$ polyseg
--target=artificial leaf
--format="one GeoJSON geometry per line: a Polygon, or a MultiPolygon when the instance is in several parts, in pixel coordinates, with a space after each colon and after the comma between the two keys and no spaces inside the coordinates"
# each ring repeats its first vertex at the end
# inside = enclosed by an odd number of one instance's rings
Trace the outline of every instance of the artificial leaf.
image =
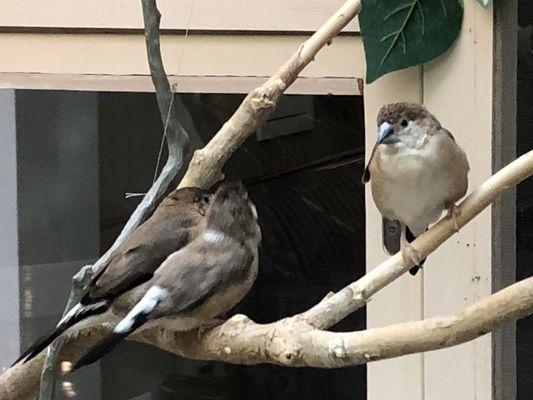
{"type": "Polygon", "coordinates": [[[371,83],[384,74],[426,62],[442,54],[450,47],[457,37],[461,29],[463,14],[463,5],[461,0],[363,0],[359,20],[364,45],[367,69],[366,76],[367,83],[371,83]]]}
{"type": "Polygon", "coordinates": [[[492,3],[492,0],[477,0],[477,2],[481,4],[484,8],[488,8],[492,3]]]}

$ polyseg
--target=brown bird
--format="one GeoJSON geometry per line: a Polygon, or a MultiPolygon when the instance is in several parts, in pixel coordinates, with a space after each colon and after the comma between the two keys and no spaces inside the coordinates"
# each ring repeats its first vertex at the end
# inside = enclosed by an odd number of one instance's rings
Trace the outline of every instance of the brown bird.
{"type": "Polygon", "coordinates": [[[456,142],[452,134],[441,125],[437,119],[420,104],[410,103],[393,103],[382,107],[377,116],[378,137],[363,176],[363,183],[371,181],[371,189],[374,202],[384,218],[399,221],[400,227],[400,247],[404,260],[412,262],[415,266],[409,271],[414,275],[423,264],[420,254],[409,243],[417,236],[426,231],[429,225],[437,221],[444,210],[448,210],[447,217],[453,219],[457,231],[458,227],[455,217],[458,211],[455,202],[462,198],[467,191],[469,166],[465,153],[456,142]]]}
{"type": "Polygon", "coordinates": [[[73,325],[89,317],[103,313],[108,310],[110,306],[116,298],[149,280],[153,277],[154,273],[168,256],[193,240],[201,230],[201,226],[210,201],[211,195],[205,191],[195,188],[184,188],[175,190],[165,197],[152,216],[136,229],[132,233],[124,243],[119,246],[109,261],[97,271],[92,279],[84,289],[85,293],[80,303],[74,306],[58,324],[54,331],[40,339],[23,353],[15,363],[23,359],[29,360],[38,354],[62,333],[73,325]]]}
{"type": "Polygon", "coordinates": [[[112,312],[122,318],[109,336],[92,348],[74,364],[73,369],[92,363],[111,350],[126,337],[143,326],[149,327],[154,320],[165,320],[164,324],[172,329],[184,331],[212,324],[215,317],[231,309],[247,294],[256,278],[258,269],[258,249],[261,238],[260,230],[257,220],[257,212],[241,183],[220,186],[210,203],[205,219],[205,225],[201,233],[192,242],[169,256],[156,271],[150,280],[119,297],[112,305],[112,312]]]}

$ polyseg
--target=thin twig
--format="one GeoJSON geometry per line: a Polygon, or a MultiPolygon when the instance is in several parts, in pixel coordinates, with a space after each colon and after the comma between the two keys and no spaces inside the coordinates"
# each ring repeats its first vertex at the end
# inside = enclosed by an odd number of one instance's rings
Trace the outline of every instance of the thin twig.
{"type": "Polygon", "coordinates": [[[250,92],[234,114],[204,148],[195,151],[187,172],[178,187],[192,186],[207,189],[223,178],[222,169],[226,162],[236,150],[273,111],[283,93],[297,78],[300,72],[313,61],[319,50],[329,43],[358,13],[361,7],[361,0],[347,0],[322,27],[299,47],[285,64],[261,86],[250,92]]]}
{"type": "MultiPolygon", "coordinates": [[[[73,284],[64,314],[80,301],[82,294],[80,289],[88,283],[93,273],[104,267],[109,261],[114,252],[141,223],[145,221],[159,203],[184,163],[184,154],[188,152],[189,146],[189,136],[178,120],[177,111],[173,104],[173,95],[163,64],[160,46],[159,24],[161,16],[157,8],[155,0],[142,0],[143,15],[145,27],[145,38],[152,81],[154,85],[162,121],[165,125],[165,134],[169,155],[160,175],[138,205],[112,246],[108,250],[92,267],[84,267],[82,274],[77,274],[73,279],[73,284]]],[[[63,340],[52,343],[47,350],[47,356],[43,367],[39,400],[52,400],[54,392],[56,372],[58,355],[61,351],[63,340]]]]}

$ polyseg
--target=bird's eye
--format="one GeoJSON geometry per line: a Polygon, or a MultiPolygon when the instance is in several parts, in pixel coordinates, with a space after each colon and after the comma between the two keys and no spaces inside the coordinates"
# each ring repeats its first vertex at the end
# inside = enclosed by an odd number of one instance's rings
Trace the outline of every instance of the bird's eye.
{"type": "Polygon", "coordinates": [[[406,127],[408,125],[408,121],[405,119],[404,118],[401,122],[401,126],[404,127],[406,127]]]}
{"type": "Polygon", "coordinates": [[[196,198],[196,202],[198,203],[205,204],[209,204],[212,198],[212,195],[208,194],[203,194],[205,195],[201,195],[196,198]]]}

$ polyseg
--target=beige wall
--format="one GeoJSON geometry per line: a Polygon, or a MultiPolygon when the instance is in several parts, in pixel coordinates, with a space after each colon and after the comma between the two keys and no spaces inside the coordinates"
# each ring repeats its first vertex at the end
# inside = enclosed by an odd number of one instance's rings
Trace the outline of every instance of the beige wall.
{"type": "MultiPolygon", "coordinates": [[[[131,0],[54,1],[0,1],[0,26],[6,27],[0,35],[0,54],[10,55],[0,58],[0,87],[130,91],[152,91],[146,60],[140,10],[131,6],[131,0]],[[55,32],[56,28],[68,28],[62,35],[55,32]]],[[[255,87],[279,67],[307,36],[300,32],[315,30],[342,1],[337,0],[207,1],[196,0],[191,14],[192,0],[159,0],[163,15],[162,28],[175,30],[164,35],[162,44],[166,68],[172,82],[178,83],[178,91],[201,92],[244,93],[255,87]],[[189,26],[195,31],[185,39],[182,30],[189,26]]],[[[492,11],[482,9],[474,0],[465,2],[465,21],[460,39],[446,55],[421,67],[391,74],[364,88],[368,152],[375,141],[375,115],[382,104],[393,101],[422,101],[455,136],[468,153],[471,166],[470,188],[474,188],[490,175],[492,154],[492,11]]],[[[424,272],[416,277],[404,276],[375,296],[368,306],[368,327],[381,326],[391,323],[419,319],[456,311],[491,292],[491,210],[478,217],[428,259],[424,272]]],[[[491,399],[491,336],[485,337],[455,348],[369,364],[368,369],[368,400],[491,399]]],[[[361,94],[358,79],[364,78],[364,54],[357,24],[348,27],[349,34],[335,39],[302,74],[290,92],[320,94],[361,94]]],[[[386,257],[381,247],[380,216],[367,193],[367,265],[369,270],[386,257]]]]}
{"type": "MultiPolygon", "coordinates": [[[[334,13],[343,2],[342,0],[241,0],[158,0],[158,6],[163,16],[161,23],[162,29],[185,29],[214,31],[314,31],[320,27],[327,17],[334,13]]],[[[143,29],[140,1],[126,0],[3,0],[0,4],[0,26],[19,28],[25,27],[105,30],[143,29]]],[[[357,21],[352,21],[343,32],[358,32],[357,21]]]]}
{"type": "MultiPolygon", "coordinates": [[[[395,359],[368,364],[368,400],[394,399],[395,400],[413,400],[424,399],[423,386],[424,373],[423,354],[418,354],[395,359]]],[[[423,319],[423,274],[418,273],[416,277],[405,276],[394,282],[376,295],[367,305],[367,327],[377,327],[402,322],[423,319]]],[[[376,115],[382,105],[390,102],[407,101],[422,102],[422,68],[416,67],[408,70],[393,73],[383,77],[365,88],[364,100],[365,104],[366,147],[368,157],[376,139],[376,115]]],[[[366,249],[367,271],[372,269],[387,258],[382,246],[381,216],[373,203],[369,185],[367,185],[366,202],[366,249]]]]}
{"type": "MultiPolygon", "coordinates": [[[[367,128],[367,153],[371,149],[375,140],[375,116],[380,105],[388,101],[407,100],[422,101],[455,136],[458,142],[467,152],[471,168],[470,176],[470,190],[478,186],[492,173],[492,10],[485,10],[473,1],[465,2],[465,17],[461,36],[450,52],[418,69],[398,73],[365,88],[365,105],[367,128]]],[[[368,326],[373,327],[395,322],[431,317],[454,312],[491,293],[491,212],[489,208],[429,257],[422,274],[414,278],[406,275],[378,295],[368,306],[368,326]]],[[[369,400],[393,399],[428,400],[457,400],[490,399],[492,395],[491,336],[487,335],[472,342],[453,348],[371,364],[368,368],[369,400]]],[[[367,257],[369,270],[385,257],[381,245],[380,217],[367,192],[367,257]]]]}
{"type": "MultiPolygon", "coordinates": [[[[146,59],[140,2],[128,0],[53,0],[44,2],[40,0],[5,0],[0,2],[0,54],[11,55],[0,59],[0,88],[47,88],[121,91],[153,91],[146,59]]],[[[246,93],[268,78],[308,36],[301,33],[315,31],[342,4],[343,0],[242,0],[159,0],[158,5],[162,14],[161,26],[164,34],[162,44],[166,69],[178,91],[208,93],[246,93]],[[189,28],[191,33],[185,39],[184,30],[189,28]]],[[[325,94],[360,94],[360,86],[357,80],[363,77],[362,44],[358,32],[358,23],[354,20],[344,31],[344,35],[336,39],[332,45],[321,52],[316,61],[303,72],[302,78],[288,93],[325,94]]]]}
{"type": "MultiPolygon", "coordinates": [[[[0,54],[10,54],[0,58],[0,88],[45,88],[130,91],[152,91],[143,34],[104,34],[0,33],[0,54]]],[[[246,93],[273,73],[282,65],[307,37],[302,35],[190,35],[186,37],[181,35],[165,35],[162,39],[162,50],[166,70],[172,81],[178,82],[178,91],[209,92],[235,92],[246,93]]],[[[342,36],[337,38],[317,56],[316,61],[304,70],[301,75],[303,79],[297,84],[303,92],[316,93],[360,94],[357,78],[363,78],[364,71],[362,42],[359,36],[342,36]]]]}

